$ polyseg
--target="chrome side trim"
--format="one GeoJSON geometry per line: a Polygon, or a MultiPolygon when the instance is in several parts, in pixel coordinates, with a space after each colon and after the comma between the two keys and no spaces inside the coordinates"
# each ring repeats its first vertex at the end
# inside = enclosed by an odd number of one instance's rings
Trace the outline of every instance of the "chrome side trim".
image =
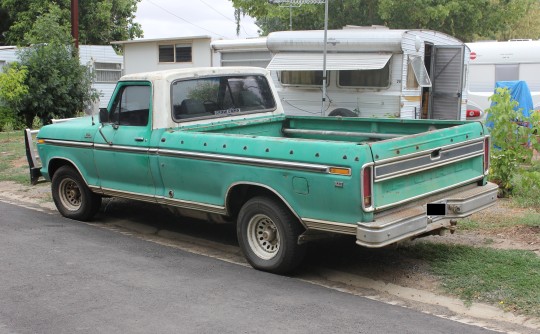
{"type": "Polygon", "coordinates": [[[381,206],[376,206],[374,211],[378,211],[392,207],[419,199],[423,197],[429,196],[435,194],[461,186],[483,179],[484,177],[485,176],[481,175],[480,176],[466,180],[456,184],[443,188],[438,189],[412,197],[396,202],[381,206]]]}
{"type": "Polygon", "coordinates": [[[104,188],[102,187],[101,189],[103,194],[105,195],[130,199],[147,202],[156,203],[157,203],[156,196],[152,195],[142,194],[138,193],[119,190],[112,189],[108,188],[104,188]]]}
{"type": "Polygon", "coordinates": [[[349,224],[334,222],[320,220],[309,218],[302,218],[302,221],[306,227],[310,230],[316,230],[336,233],[352,235],[356,235],[357,231],[357,226],[354,224],[349,224]]]}
{"type": "Polygon", "coordinates": [[[61,146],[70,147],[75,147],[90,148],[94,146],[95,145],[91,142],[70,141],[62,140],[47,139],[43,139],[45,144],[49,144],[61,146]]]}
{"type": "Polygon", "coordinates": [[[219,214],[220,215],[227,215],[227,211],[225,207],[209,204],[202,203],[169,198],[160,196],[155,198],[159,204],[189,209],[219,214]]]}
{"type": "Polygon", "coordinates": [[[114,145],[98,144],[94,144],[94,148],[98,150],[112,151],[128,153],[148,153],[150,148],[146,147],[126,146],[114,145]]]}
{"type": "Polygon", "coordinates": [[[330,166],[316,164],[302,163],[274,160],[225,155],[205,153],[185,151],[165,150],[159,149],[157,153],[159,155],[173,157],[178,157],[220,162],[232,162],[232,163],[248,165],[264,167],[282,168],[307,171],[319,173],[329,173],[330,166]]]}
{"type": "Polygon", "coordinates": [[[200,211],[215,213],[222,215],[228,214],[223,206],[218,206],[210,204],[182,200],[169,198],[161,196],[157,196],[126,191],[118,190],[107,188],[101,188],[102,194],[111,196],[124,198],[141,201],[155,203],[165,205],[178,207],[200,211]]]}
{"type": "Polygon", "coordinates": [[[291,169],[295,170],[331,174],[330,168],[343,168],[345,167],[286,161],[244,157],[208,153],[185,151],[170,150],[155,148],[127,146],[92,143],[51,140],[46,139],[46,143],[62,146],[92,148],[98,150],[113,151],[129,153],[139,153],[165,156],[186,158],[219,162],[228,162],[247,165],[263,167],[291,169]]]}

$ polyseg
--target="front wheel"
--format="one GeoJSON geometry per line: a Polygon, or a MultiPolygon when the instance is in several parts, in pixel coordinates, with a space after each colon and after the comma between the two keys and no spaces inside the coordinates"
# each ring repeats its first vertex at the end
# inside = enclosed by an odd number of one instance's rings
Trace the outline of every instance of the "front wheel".
{"type": "Polygon", "coordinates": [[[53,200],[59,212],[65,217],[77,220],[86,221],[92,218],[97,212],[101,205],[101,197],[93,193],[87,186],[82,178],[76,170],[69,166],[62,166],[53,175],[51,187],[53,200]]]}
{"type": "Polygon", "coordinates": [[[292,271],[301,263],[306,251],[306,245],[298,245],[298,238],[303,229],[295,216],[279,201],[266,197],[255,197],[246,202],[240,211],[238,218],[237,231],[238,240],[243,253],[250,265],[257,269],[278,274],[283,274],[292,271]]]}

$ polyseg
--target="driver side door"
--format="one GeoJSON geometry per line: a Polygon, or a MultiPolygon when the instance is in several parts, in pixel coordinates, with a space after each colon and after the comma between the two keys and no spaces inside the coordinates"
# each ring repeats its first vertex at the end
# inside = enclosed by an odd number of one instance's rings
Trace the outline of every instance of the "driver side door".
{"type": "Polygon", "coordinates": [[[122,82],[117,85],[114,99],[108,108],[109,122],[102,125],[95,138],[94,154],[101,187],[104,193],[114,195],[119,192],[121,196],[149,200],[154,199],[155,189],[149,165],[149,145],[152,128],[151,120],[152,90],[149,82],[122,82]]]}

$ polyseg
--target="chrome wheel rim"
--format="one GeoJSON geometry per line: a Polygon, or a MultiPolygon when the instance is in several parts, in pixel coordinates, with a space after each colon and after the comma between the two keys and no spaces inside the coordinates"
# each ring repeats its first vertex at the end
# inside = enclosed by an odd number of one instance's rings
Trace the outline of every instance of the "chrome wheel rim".
{"type": "Polygon", "coordinates": [[[82,201],[81,196],[81,192],[75,181],[71,179],[64,179],[60,182],[59,189],[59,198],[61,202],[62,206],[66,208],[71,211],[77,211],[81,206],[82,201]]]}
{"type": "Polygon", "coordinates": [[[271,218],[263,214],[257,214],[251,218],[248,224],[247,233],[249,245],[253,252],[260,258],[266,260],[270,260],[276,256],[280,248],[280,235],[278,230],[271,218]]]}

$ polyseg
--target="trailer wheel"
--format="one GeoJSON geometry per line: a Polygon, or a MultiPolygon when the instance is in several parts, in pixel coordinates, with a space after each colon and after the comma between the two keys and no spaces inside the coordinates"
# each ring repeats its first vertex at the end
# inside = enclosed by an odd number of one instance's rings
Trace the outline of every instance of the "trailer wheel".
{"type": "Polygon", "coordinates": [[[328,114],[328,116],[332,116],[351,117],[358,117],[358,115],[352,111],[348,109],[344,108],[336,108],[328,114]]]}
{"type": "Polygon", "coordinates": [[[82,178],[76,170],[69,166],[62,166],[53,174],[51,189],[54,202],[58,210],[64,217],[77,220],[86,221],[92,218],[97,212],[101,205],[101,197],[93,193],[87,186],[82,178]]]}
{"type": "Polygon", "coordinates": [[[240,246],[245,257],[252,267],[264,271],[280,274],[284,274],[293,270],[301,263],[306,251],[306,245],[298,245],[298,238],[303,228],[293,214],[281,203],[269,197],[254,197],[244,204],[239,213],[237,227],[237,234],[240,246]]]}

